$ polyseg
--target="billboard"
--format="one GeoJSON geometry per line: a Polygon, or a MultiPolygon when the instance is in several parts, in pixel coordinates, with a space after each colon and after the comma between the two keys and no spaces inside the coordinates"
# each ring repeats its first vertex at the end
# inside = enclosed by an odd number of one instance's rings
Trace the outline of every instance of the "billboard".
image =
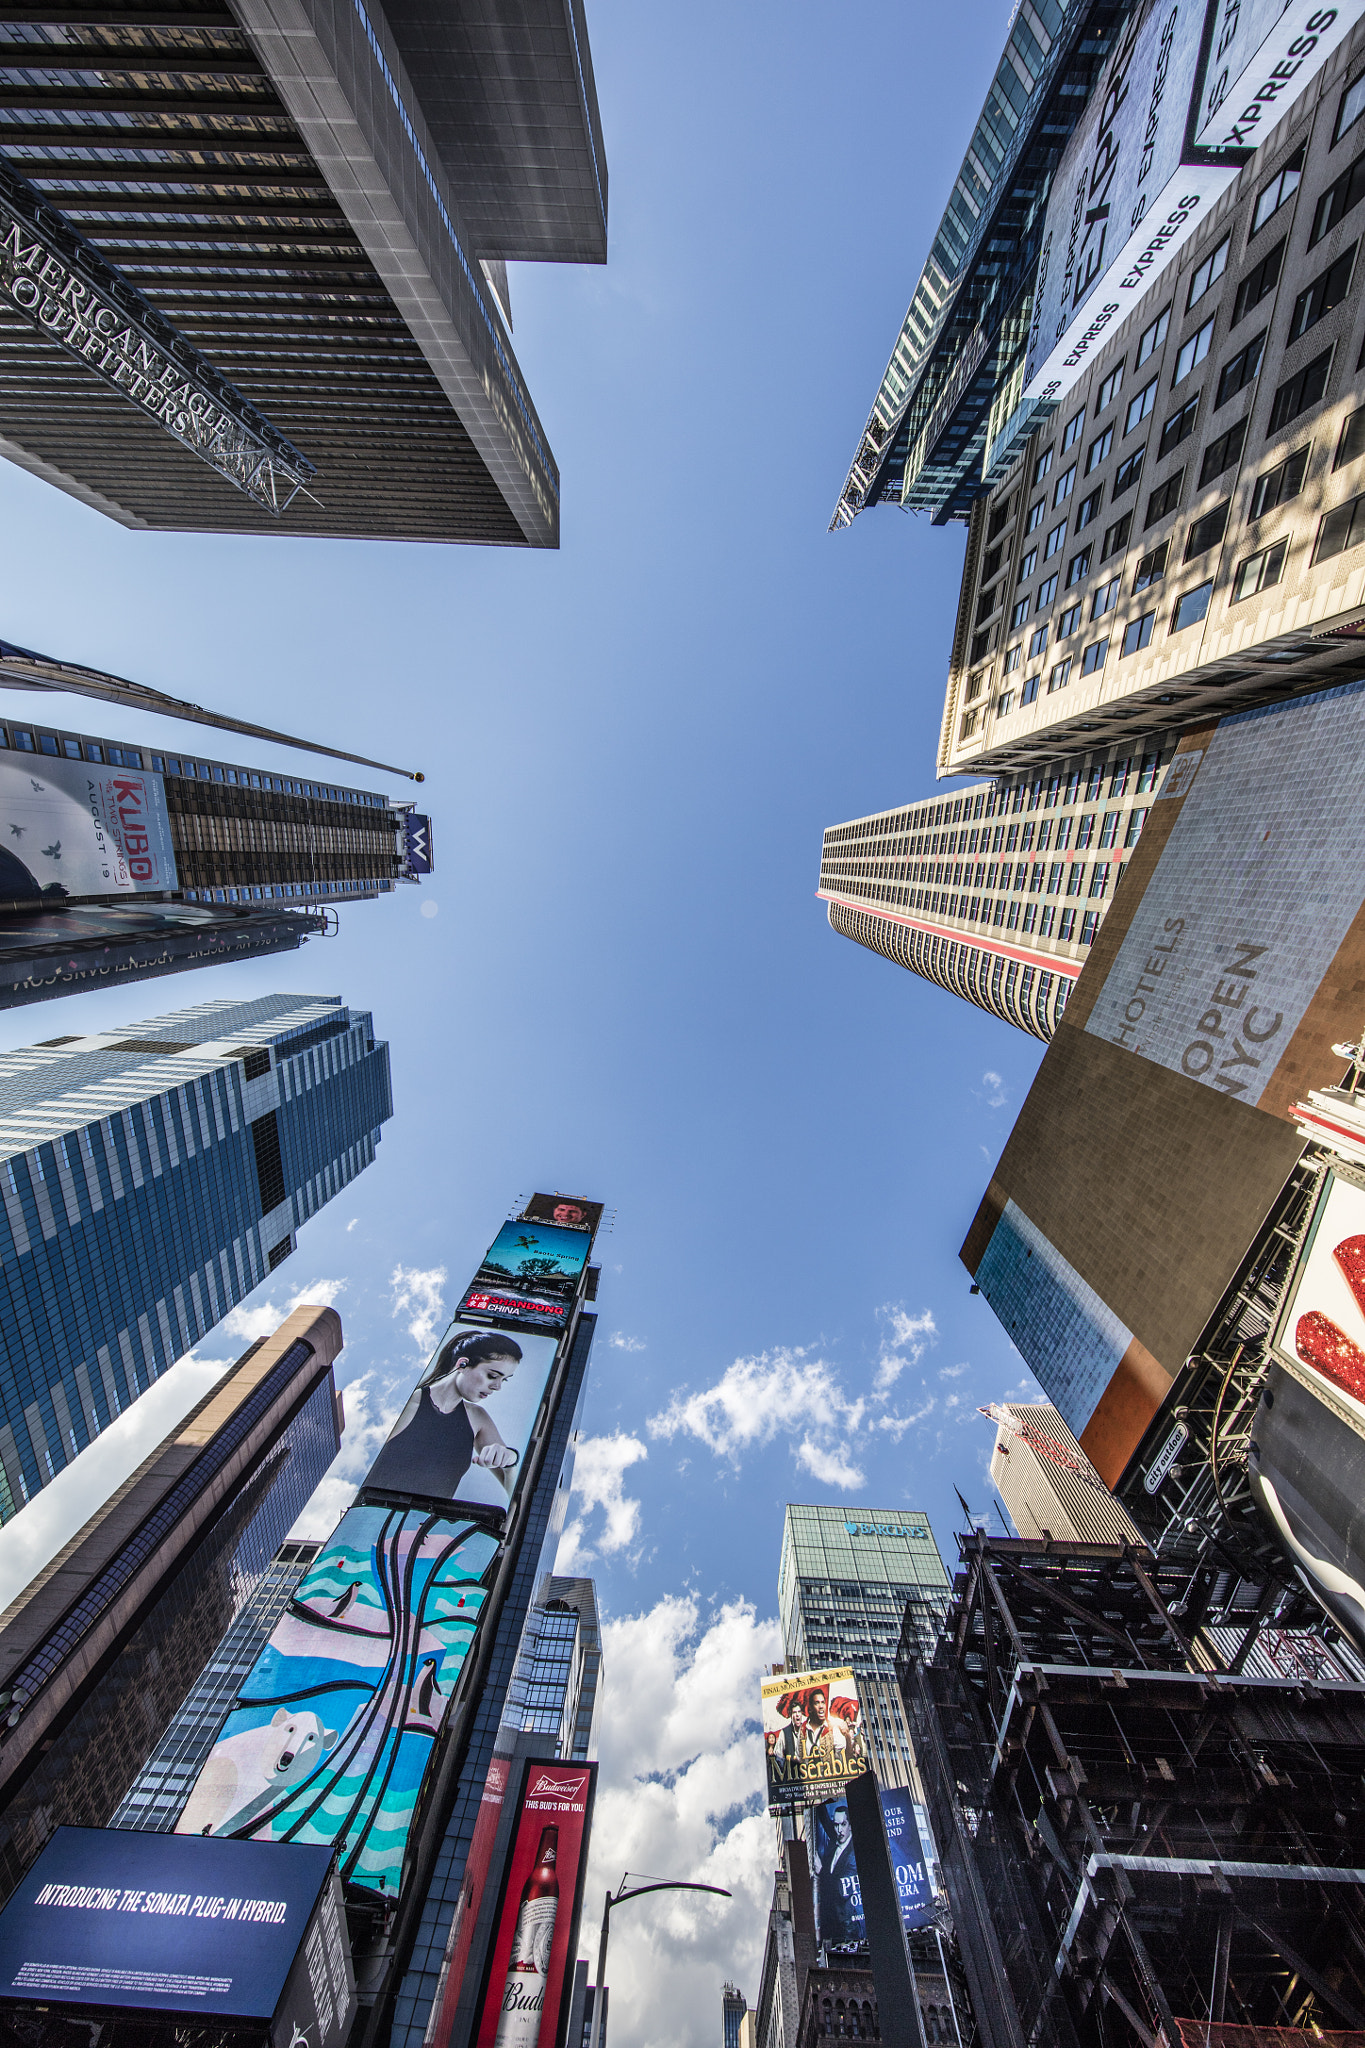
{"type": "Polygon", "coordinates": [[[585,1230],[594,1236],[600,1223],[604,1207],[602,1203],[556,1193],[552,1194],[536,1193],[522,1212],[521,1221],[554,1224],[562,1228],[585,1230]]]}
{"type": "MultiPolygon", "coordinates": [[[[1346,1060],[1332,1049],[1359,1030],[1359,988],[1365,984],[1365,860],[1352,827],[1365,797],[1365,683],[1354,682],[1213,722],[1184,736],[961,1252],[984,1296],[1107,1484],[1114,1487],[1134,1457],[1304,1148],[1293,1105],[1340,1080],[1346,1060]]],[[[1323,1362],[1333,1354],[1331,1335],[1315,1323],[1323,1362]]],[[[1335,1295],[1343,1316],[1351,1297],[1342,1279],[1335,1295]]]]}
{"type": "Polygon", "coordinates": [[[403,815],[403,865],[406,872],[413,875],[427,875],[433,871],[433,851],[430,816],[408,811],[403,815]]]}
{"type": "Polygon", "coordinates": [[[1365,1187],[1328,1172],[1274,1338],[1274,1352],[1317,1391],[1325,1380],[1351,1416],[1365,1432],[1365,1187]]]}
{"type": "MultiPolygon", "coordinates": [[[[860,1886],[846,1798],[816,1805],[811,1814],[810,1829],[817,1938],[825,1947],[861,1946],[867,1939],[860,1886]]],[[[906,1788],[880,1788],[880,1797],[895,1873],[903,1926],[909,1931],[933,1924],[933,1894],[911,1794],[906,1788]]]]}
{"type": "Polygon", "coordinates": [[[491,1863],[502,1810],[514,1767],[511,1756],[495,1755],[489,1764],[449,1933],[426,2037],[427,2048],[448,2048],[491,1863]]]}
{"type": "Polygon", "coordinates": [[[25,897],[48,893],[71,896],[101,896],[174,890],[178,883],[162,776],[136,769],[6,753],[0,761],[0,897],[25,897]]]}
{"type": "Polygon", "coordinates": [[[222,1842],[119,1830],[59,1828],[0,1911],[0,1995],[9,2000],[192,2016],[195,2022],[241,2019],[271,2020],[274,2048],[292,2048],[302,2034],[311,2048],[341,2048],[354,2017],[356,2001],[340,1888],[329,1849],[222,1842]]]}
{"type": "Polygon", "coordinates": [[[484,1578],[499,1549],[496,1537],[473,1522],[407,1509],[362,1506],[350,1508],[304,1578],[247,1679],[177,1823],[177,1834],[336,1845],[344,1880],[392,1896],[399,1890],[407,1841],[424,1775],[453,1690],[474,1639],[485,1597],[484,1578]]]}
{"type": "Polygon", "coordinates": [[[825,1801],[851,1778],[869,1768],[856,1681],[851,1668],[838,1669],[787,1674],[761,1682],[761,1705],[770,1810],[825,1801]]]}
{"type": "Polygon", "coordinates": [[[577,1951],[578,1924],[597,1765],[531,1760],[524,1765],[518,1816],[506,1867],[474,2041],[475,2048],[556,2048],[561,2041],[572,1988],[572,1963],[577,1951]]]}
{"type": "Polygon", "coordinates": [[[380,1491],[429,1500],[479,1504],[505,1510],[516,1488],[519,1472],[556,1355],[557,1341],[553,1336],[492,1331],[480,1325],[457,1320],[446,1332],[429,1366],[404,1407],[364,1482],[365,1492],[380,1491]]]}
{"type": "Polygon", "coordinates": [[[486,1255],[459,1306],[460,1315],[558,1331],[567,1330],[579,1282],[591,1245],[591,1233],[578,1224],[566,1226],[520,1221],[505,1223],[486,1255]]]}
{"type": "Polygon", "coordinates": [[[1037,273],[1021,410],[1060,402],[1106,337],[1125,319],[1202,223],[1256,146],[1350,32],[1362,6],[1325,7],[1308,0],[1202,0],[1160,0],[1134,12],[1059,161],[1049,196],[1037,273]]]}

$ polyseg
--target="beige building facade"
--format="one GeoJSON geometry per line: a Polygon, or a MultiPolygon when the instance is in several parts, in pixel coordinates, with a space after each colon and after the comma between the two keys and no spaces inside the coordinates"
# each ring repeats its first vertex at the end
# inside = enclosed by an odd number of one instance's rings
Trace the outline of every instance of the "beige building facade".
{"type": "Polygon", "coordinates": [[[1026,1539],[1112,1543],[1143,1542],[1140,1531],[1103,1481],[1053,1404],[998,1404],[989,1412],[997,1431],[989,1474],[1020,1536],[1026,1539]]]}

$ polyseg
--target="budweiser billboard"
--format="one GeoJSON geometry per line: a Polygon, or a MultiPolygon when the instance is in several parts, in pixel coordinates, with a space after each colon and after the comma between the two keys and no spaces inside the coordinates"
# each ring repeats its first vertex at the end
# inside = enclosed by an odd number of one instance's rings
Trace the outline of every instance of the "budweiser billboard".
{"type": "Polygon", "coordinates": [[[561,2048],[570,1998],[597,1765],[530,1760],[524,1767],[517,1820],[504,1877],[474,2041],[476,2048],[561,2048]]]}

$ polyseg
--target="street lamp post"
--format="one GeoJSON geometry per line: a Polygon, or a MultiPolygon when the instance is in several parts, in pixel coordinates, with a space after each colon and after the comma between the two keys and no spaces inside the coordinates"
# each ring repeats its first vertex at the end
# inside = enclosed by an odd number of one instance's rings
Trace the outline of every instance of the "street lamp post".
{"type": "Polygon", "coordinates": [[[726,1898],[733,1895],[719,1887],[684,1881],[651,1880],[628,1888],[629,1872],[626,1872],[616,1894],[606,1892],[599,1950],[597,1981],[594,1993],[593,2020],[589,2048],[602,2048],[602,2025],[611,1907],[651,1892],[670,1890],[685,1890],[712,1893],[726,1898]]]}

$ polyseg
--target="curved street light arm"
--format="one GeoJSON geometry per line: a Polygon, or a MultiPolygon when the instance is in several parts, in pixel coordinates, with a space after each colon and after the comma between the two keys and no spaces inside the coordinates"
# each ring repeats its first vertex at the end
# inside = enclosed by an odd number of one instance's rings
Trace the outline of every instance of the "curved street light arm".
{"type": "Polygon", "coordinates": [[[653,1881],[628,1890],[624,1874],[621,1888],[615,1896],[608,1890],[605,1897],[594,1999],[590,2048],[602,2048],[604,1995],[611,1908],[648,1893],[670,1890],[705,1892],[729,1898],[733,1895],[723,1888],[687,1881],[653,1881]]]}

